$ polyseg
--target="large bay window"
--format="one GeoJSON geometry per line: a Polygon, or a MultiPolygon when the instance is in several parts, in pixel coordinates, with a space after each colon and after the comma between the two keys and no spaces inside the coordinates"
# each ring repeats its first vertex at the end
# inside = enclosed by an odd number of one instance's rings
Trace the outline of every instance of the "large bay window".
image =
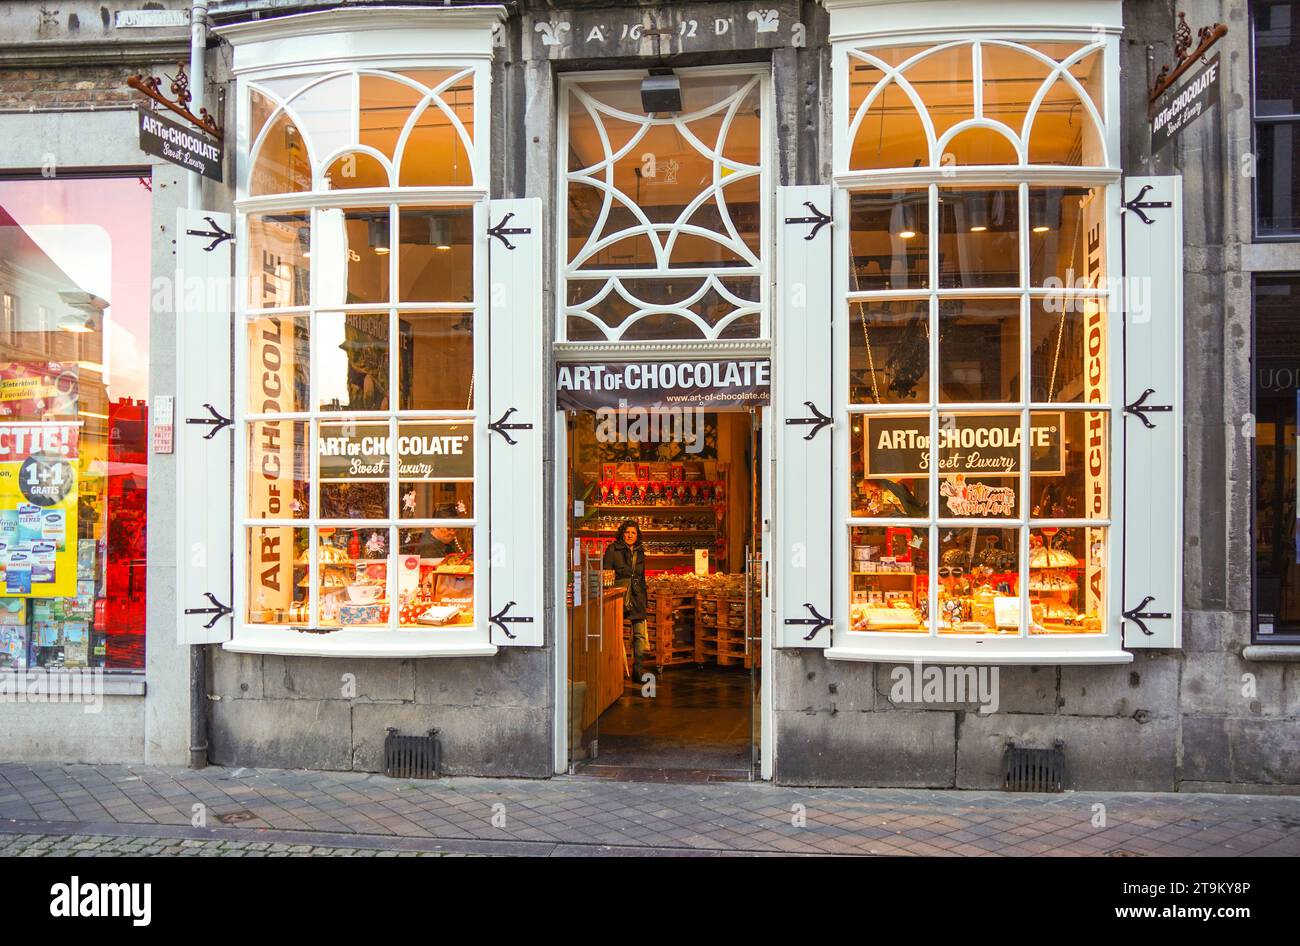
{"type": "Polygon", "coordinates": [[[968,35],[958,38],[837,45],[837,227],[836,269],[843,281],[834,337],[837,415],[834,554],[836,623],[831,656],[1016,662],[1121,661],[1115,570],[1117,523],[1112,517],[1116,374],[1112,325],[1112,226],[1118,178],[1106,115],[1115,77],[1113,38],[1106,35],[968,35]]]}
{"type": "MultiPolygon", "coordinates": [[[[509,337],[531,337],[528,327],[489,326],[486,102],[489,98],[490,28],[500,10],[472,11],[338,11],[230,28],[239,80],[241,173],[236,216],[235,507],[234,635],[227,647],[261,652],[396,655],[494,652],[488,584],[491,418],[489,336],[504,360],[511,356],[509,337]]],[[[503,318],[538,318],[520,305],[505,313],[511,291],[502,291],[503,318]]],[[[511,465],[498,462],[499,476],[513,475],[511,465]]]]}

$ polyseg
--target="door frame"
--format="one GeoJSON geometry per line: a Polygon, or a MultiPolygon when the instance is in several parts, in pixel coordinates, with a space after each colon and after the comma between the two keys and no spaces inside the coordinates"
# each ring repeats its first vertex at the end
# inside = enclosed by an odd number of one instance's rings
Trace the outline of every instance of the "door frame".
{"type": "MultiPolygon", "coordinates": [[[[568,507],[568,477],[569,465],[567,411],[556,409],[553,427],[554,484],[553,507],[556,514],[552,552],[554,565],[551,576],[556,602],[552,631],[555,643],[553,741],[553,769],[556,775],[568,774],[570,746],[569,639],[567,592],[568,577],[573,565],[567,527],[573,513],[568,507]]],[[[772,453],[772,430],[775,414],[771,404],[757,407],[766,468],[760,472],[759,512],[762,529],[764,571],[759,612],[761,617],[760,716],[760,779],[771,780],[774,767],[773,639],[774,604],[772,594],[772,516],[774,493],[775,458],[772,453]]],[[[729,413],[749,413],[742,408],[729,413]]],[[[752,703],[755,693],[748,694],[752,703]]]]}

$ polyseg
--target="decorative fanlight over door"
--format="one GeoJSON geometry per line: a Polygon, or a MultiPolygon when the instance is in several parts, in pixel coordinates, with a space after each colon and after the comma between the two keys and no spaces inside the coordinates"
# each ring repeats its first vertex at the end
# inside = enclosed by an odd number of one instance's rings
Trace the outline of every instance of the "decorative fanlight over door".
{"type": "Polygon", "coordinates": [[[568,341],[631,341],[759,338],[764,332],[768,180],[762,160],[764,146],[763,77],[755,73],[727,74],[712,73],[682,74],[683,111],[674,115],[641,112],[638,77],[573,81],[563,94],[567,211],[562,222],[565,293],[560,333],[568,341]]]}

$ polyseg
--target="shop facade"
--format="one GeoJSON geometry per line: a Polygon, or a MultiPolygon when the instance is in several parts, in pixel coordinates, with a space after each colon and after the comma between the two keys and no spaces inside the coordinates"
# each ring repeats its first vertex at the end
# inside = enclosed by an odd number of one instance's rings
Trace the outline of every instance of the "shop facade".
{"type": "MultiPolygon", "coordinates": [[[[1285,222],[1285,91],[1270,87],[1265,122],[1254,122],[1252,51],[1295,41],[1280,3],[1190,5],[1187,22],[1228,29],[1190,75],[1219,55],[1215,99],[1154,142],[1147,96],[1161,64],[1174,61],[1174,14],[1163,4],[1068,0],[1055,3],[811,2],[548,6],[291,4],[212,2],[204,100],[224,127],[225,183],[206,182],[201,210],[183,210],[176,168],[154,167],[152,273],[176,273],[177,294],[151,308],[149,396],[175,396],[175,453],[148,452],[148,660],[170,653],[135,705],[186,712],[176,730],[218,764],[383,771],[386,734],[437,731],[445,773],[550,777],[614,759],[636,687],[625,690],[623,593],[610,590],[606,549],[629,519],[643,532],[650,567],[651,692],[695,672],[730,693],[745,775],[790,783],[997,788],[1008,746],[1058,751],[1070,788],[1294,791],[1300,654],[1281,635],[1259,637],[1252,508],[1252,296],[1300,267],[1286,233],[1256,228],[1257,187],[1285,222]],[[201,649],[202,729],[191,735],[191,649],[201,649]],[[1258,155],[1248,147],[1257,123],[1274,138],[1258,155]]],[[[2,118],[63,128],[64,112],[2,118]]],[[[5,167],[34,170],[25,152],[5,167]]]]}

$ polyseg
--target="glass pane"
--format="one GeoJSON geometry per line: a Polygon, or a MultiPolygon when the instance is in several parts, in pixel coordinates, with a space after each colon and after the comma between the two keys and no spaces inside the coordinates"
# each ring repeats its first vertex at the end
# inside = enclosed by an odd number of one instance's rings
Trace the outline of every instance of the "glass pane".
{"type": "Polygon", "coordinates": [[[308,426],[306,422],[277,421],[257,421],[248,424],[248,518],[253,519],[307,519],[310,513],[310,456],[308,445],[308,426]]]}
{"type": "Polygon", "coordinates": [[[927,189],[870,193],[855,193],[850,200],[850,248],[851,256],[850,291],[924,289],[929,287],[929,221],[927,189]]]}
{"type": "Polygon", "coordinates": [[[399,212],[399,302],[457,302],[472,303],[474,299],[474,260],[473,211],[469,208],[402,208],[399,212]]]}
{"type": "Polygon", "coordinates": [[[933,123],[937,140],[950,128],[960,122],[974,117],[974,102],[972,72],[973,47],[968,44],[958,44],[929,54],[908,68],[903,76],[920,96],[933,123]]]}
{"type": "Polygon", "coordinates": [[[1259,172],[1256,184],[1257,231],[1262,235],[1284,235],[1300,233],[1300,207],[1295,196],[1300,192],[1300,123],[1284,122],[1280,123],[1261,123],[1256,126],[1259,149],[1259,172]]]}
{"type": "Polygon", "coordinates": [[[389,621],[388,571],[389,567],[389,528],[319,528],[318,533],[318,582],[319,622],[321,626],[368,627],[385,627],[389,621]]]}
{"type": "MultiPolygon", "coordinates": [[[[1029,138],[1029,163],[1039,165],[1102,166],[1103,162],[1101,139],[1097,126],[1084,106],[1078,94],[1063,78],[1058,77],[1050,86],[1034,117],[1029,138]]],[[[1099,74],[1094,88],[1100,95],[1099,74]]]]}
{"type": "Polygon", "coordinates": [[[351,75],[339,75],[313,84],[292,99],[289,104],[310,141],[313,155],[321,158],[356,140],[356,128],[353,110],[355,78],[351,75]]]}
{"type": "Polygon", "coordinates": [[[1036,288],[1104,288],[1105,266],[1104,189],[1080,187],[1056,188],[1030,187],[1029,192],[1029,222],[1030,286],[1036,288]]]}
{"type": "Polygon", "coordinates": [[[304,316],[270,316],[251,319],[248,324],[249,360],[248,410],[253,413],[279,413],[302,412],[309,410],[309,317],[304,316]]]}
{"type": "Polygon", "coordinates": [[[1254,79],[1255,111],[1257,115],[1300,115],[1300,74],[1295,67],[1300,54],[1300,15],[1294,0],[1257,0],[1251,5],[1254,40],[1254,79]]]}
{"type": "Polygon", "coordinates": [[[940,301],[939,376],[940,400],[945,402],[1018,401],[1020,396],[1020,298],[1001,299],[945,299],[940,301]]]}
{"type": "Polygon", "coordinates": [[[402,187],[469,186],[474,183],[472,157],[470,150],[474,134],[473,79],[470,73],[442,92],[439,98],[430,100],[416,119],[405,144],[400,162],[400,183],[402,187]],[[464,136],[451,119],[453,114],[464,129],[464,136]]]}
{"type": "Polygon", "coordinates": [[[926,633],[928,629],[928,530],[924,528],[875,526],[850,528],[851,567],[850,578],[851,607],[850,612],[851,629],[855,631],[906,633],[926,633]]]}
{"type": "Polygon", "coordinates": [[[1295,329],[1296,312],[1300,310],[1300,276],[1256,274],[1254,283],[1255,373],[1253,460],[1254,522],[1254,560],[1258,639],[1267,643],[1272,635],[1300,635],[1300,555],[1297,551],[1297,457],[1300,429],[1297,425],[1297,408],[1300,404],[1300,335],[1295,329]]]}
{"type": "Polygon", "coordinates": [[[1104,518],[1108,516],[1109,436],[1109,414],[1105,412],[1066,411],[1062,412],[1036,412],[1032,415],[1031,446],[1031,516],[1038,519],[1059,519],[1104,518]]]}
{"type": "Polygon", "coordinates": [[[309,623],[310,557],[308,529],[288,526],[251,527],[247,532],[248,566],[248,594],[247,621],[253,624],[288,624],[305,625],[309,623]]]}
{"type": "Polygon", "coordinates": [[[433,529],[401,530],[401,546],[399,552],[399,622],[401,627],[466,627],[474,624],[474,582],[473,533],[471,529],[435,528],[433,529]]]}
{"type": "Polygon", "coordinates": [[[1004,528],[960,528],[946,529],[941,527],[938,573],[939,634],[1017,635],[1021,624],[1019,590],[1019,530],[1004,528]]]}
{"type": "Polygon", "coordinates": [[[387,314],[322,312],[317,315],[316,328],[317,356],[317,404],[320,411],[375,411],[389,409],[389,351],[388,338],[389,318],[387,314]]]}
{"type": "Polygon", "coordinates": [[[404,313],[399,316],[399,410],[470,410],[474,405],[473,313],[404,313]]]}
{"type": "Polygon", "coordinates": [[[1105,608],[1105,542],[1108,530],[1101,528],[1044,528],[1030,531],[1029,587],[1032,619],[1030,634],[1099,633],[1103,630],[1102,616],[1105,608]]]}
{"type": "Polygon", "coordinates": [[[924,125],[911,99],[898,83],[891,80],[882,89],[864,116],[858,128],[849,159],[850,170],[901,168],[931,165],[930,148],[924,125]]]}
{"type": "MultiPolygon", "coordinates": [[[[391,159],[395,156],[398,141],[405,124],[418,104],[423,101],[427,91],[391,78],[363,74],[360,78],[360,143],[379,150],[391,159]]],[[[443,71],[434,78],[434,84],[449,76],[450,72],[443,71]]]]}
{"type": "Polygon", "coordinates": [[[1021,163],[1016,146],[1006,135],[988,128],[971,128],[957,134],[947,143],[941,156],[941,162],[944,166],[959,165],[1015,165],[1021,163]]]}
{"type": "Polygon", "coordinates": [[[268,131],[256,153],[250,175],[249,190],[251,196],[255,196],[310,191],[312,184],[312,172],[310,159],[300,131],[286,113],[280,113],[268,131]]]}
{"type": "Polygon", "coordinates": [[[146,612],[149,593],[147,550],[151,454],[150,445],[151,200],[148,179],[58,177],[0,180],[0,512],[0,671],[41,668],[145,670],[146,612]]]}
{"type": "Polygon", "coordinates": [[[890,518],[916,518],[928,515],[929,491],[928,472],[931,468],[929,414],[854,415],[851,442],[851,515],[855,517],[890,518]]]}
{"type": "Polygon", "coordinates": [[[318,270],[317,303],[323,306],[366,303],[387,303],[389,299],[390,214],[387,207],[345,209],[329,208],[318,210],[316,249],[319,262],[318,270]]]}
{"type": "Polygon", "coordinates": [[[322,183],[322,190],[390,187],[390,182],[387,171],[378,159],[371,155],[363,152],[354,152],[340,156],[334,160],[326,171],[322,183]]]}
{"type": "Polygon", "coordinates": [[[1019,197],[1016,188],[991,189],[939,188],[939,288],[1015,287],[1020,285],[1019,252],[1019,197]]]}
{"type": "Polygon", "coordinates": [[[940,474],[938,515],[942,518],[1015,518],[1019,516],[1019,502],[1021,459],[1021,415],[1017,413],[947,413],[939,415],[938,462],[940,474]]]}
{"type": "Polygon", "coordinates": [[[1108,353],[1106,338],[1107,314],[1103,300],[1097,298],[1058,295],[1046,298],[1029,299],[1031,318],[1031,400],[1038,402],[1105,402],[1107,389],[1108,353]]]}
{"type": "Polygon", "coordinates": [[[320,421],[318,441],[320,492],[320,517],[326,519],[382,519],[388,517],[389,427],[387,423],[346,421],[320,421]]]}
{"type": "Polygon", "coordinates": [[[884,300],[849,304],[849,343],[850,402],[876,404],[929,402],[930,305],[927,300],[884,300]]]}
{"type": "Polygon", "coordinates": [[[310,247],[311,227],[309,210],[262,214],[250,214],[247,219],[248,242],[249,306],[253,308],[272,308],[309,305],[310,247]]]}
{"type": "Polygon", "coordinates": [[[1050,66],[1024,50],[1001,44],[983,43],[981,48],[983,60],[983,116],[1001,122],[1018,135],[1022,133],[1028,108],[1034,96],[1050,75],[1050,66]]]}
{"type": "Polygon", "coordinates": [[[398,436],[399,490],[402,518],[421,519],[457,519],[473,517],[474,446],[472,422],[421,421],[400,423],[398,436]]]}

